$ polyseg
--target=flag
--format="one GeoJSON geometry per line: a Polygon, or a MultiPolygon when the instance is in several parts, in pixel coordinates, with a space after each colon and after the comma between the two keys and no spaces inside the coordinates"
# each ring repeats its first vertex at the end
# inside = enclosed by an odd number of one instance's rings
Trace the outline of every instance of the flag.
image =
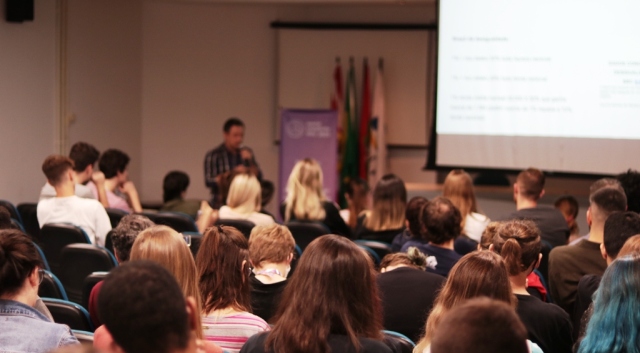
{"type": "Polygon", "coordinates": [[[369,151],[370,155],[369,162],[369,176],[368,180],[370,185],[374,187],[378,180],[386,173],[387,167],[386,129],[385,112],[384,90],[383,77],[383,62],[381,57],[380,59],[376,74],[376,80],[373,93],[372,115],[370,123],[370,138],[369,151]]]}
{"type": "Polygon", "coordinates": [[[339,176],[342,169],[342,160],[341,156],[343,155],[346,141],[346,135],[343,130],[344,122],[344,103],[343,78],[340,57],[336,57],[335,67],[333,72],[334,90],[331,94],[331,109],[338,112],[337,134],[338,144],[338,150],[336,151],[338,155],[337,172],[339,176]]]}
{"type": "Polygon", "coordinates": [[[364,180],[368,180],[368,157],[369,151],[370,129],[371,110],[369,68],[367,59],[365,56],[363,64],[363,79],[362,92],[361,111],[359,125],[359,167],[358,176],[364,180]]]}
{"type": "Polygon", "coordinates": [[[353,59],[351,57],[349,71],[347,76],[345,97],[344,110],[345,114],[343,128],[346,137],[344,151],[342,155],[342,167],[340,175],[340,192],[339,199],[341,207],[346,207],[346,201],[344,197],[346,187],[352,178],[358,176],[358,148],[356,103],[355,99],[356,95],[355,84],[355,71],[353,59]]]}

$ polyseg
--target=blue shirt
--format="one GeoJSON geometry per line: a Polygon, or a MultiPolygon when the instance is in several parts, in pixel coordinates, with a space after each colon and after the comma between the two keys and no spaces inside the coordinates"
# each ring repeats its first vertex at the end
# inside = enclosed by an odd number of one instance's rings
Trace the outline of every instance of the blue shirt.
{"type": "Polygon", "coordinates": [[[423,241],[414,239],[406,242],[402,247],[401,251],[406,253],[409,247],[416,247],[423,253],[429,257],[434,256],[437,263],[434,267],[432,262],[428,260],[427,263],[427,271],[438,274],[442,276],[447,277],[451,269],[458,261],[462,256],[457,253],[453,250],[448,249],[432,245],[423,241]]]}

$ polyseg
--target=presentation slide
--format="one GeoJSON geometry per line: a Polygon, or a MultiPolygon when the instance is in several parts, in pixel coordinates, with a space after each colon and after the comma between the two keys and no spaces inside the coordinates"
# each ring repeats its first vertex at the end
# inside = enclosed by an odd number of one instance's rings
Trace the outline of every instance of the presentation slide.
{"type": "Polygon", "coordinates": [[[637,17],[640,12],[640,1],[620,0],[599,1],[589,0],[481,0],[440,0],[436,128],[438,140],[436,161],[437,165],[516,169],[536,166],[549,171],[606,174],[639,167],[640,128],[640,22],[637,17]],[[597,161],[594,156],[606,158],[597,161]]]}

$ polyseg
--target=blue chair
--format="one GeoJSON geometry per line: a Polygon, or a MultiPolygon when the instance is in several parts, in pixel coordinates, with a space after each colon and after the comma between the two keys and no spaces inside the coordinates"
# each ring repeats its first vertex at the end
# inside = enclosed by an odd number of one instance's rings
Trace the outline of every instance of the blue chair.
{"type": "Polygon", "coordinates": [[[13,218],[11,218],[11,222],[12,228],[19,230],[24,233],[26,234],[25,228],[23,226],[17,219],[13,218]]]}
{"type": "Polygon", "coordinates": [[[94,327],[90,319],[89,314],[86,309],[85,309],[78,304],[68,301],[49,298],[42,298],[43,301],[48,309],[51,313],[54,319],[54,322],[67,325],[73,330],[78,330],[90,332],[94,332],[94,327]]]}
{"type": "Polygon", "coordinates": [[[330,234],[330,230],[322,223],[318,222],[291,221],[285,224],[291,232],[296,243],[302,251],[314,240],[319,237],[323,235],[330,234]]]}
{"type": "Polygon", "coordinates": [[[198,232],[182,232],[181,234],[184,236],[189,236],[190,238],[190,243],[189,247],[192,254],[194,258],[196,257],[200,247],[202,240],[203,235],[198,232]]]}
{"type": "Polygon", "coordinates": [[[85,344],[91,346],[93,345],[94,337],[94,333],[86,331],[80,330],[72,330],[72,332],[81,344],[85,344]]]}
{"type": "Polygon", "coordinates": [[[115,258],[106,248],[90,244],[71,244],[64,247],[61,253],[60,260],[60,279],[66,290],[69,296],[69,300],[79,304],[83,304],[83,290],[85,278],[95,272],[108,272],[118,264],[115,258]]]}
{"type": "Polygon", "coordinates": [[[370,256],[376,267],[376,268],[380,265],[381,259],[375,251],[367,246],[357,243],[355,244],[362,249],[370,256]]]}
{"type": "Polygon", "coordinates": [[[109,217],[112,228],[115,228],[123,217],[129,214],[129,213],[123,210],[119,209],[109,208],[105,208],[106,211],[109,217]]]}
{"type": "Polygon", "coordinates": [[[394,352],[407,353],[412,353],[415,347],[415,343],[410,339],[406,336],[400,333],[393,331],[383,330],[383,340],[387,346],[389,346],[394,352]]]}
{"type": "Polygon", "coordinates": [[[25,229],[26,233],[32,237],[32,239],[39,239],[40,227],[37,217],[37,203],[22,203],[17,205],[17,210],[20,215],[22,220],[22,224],[25,229]]]}
{"type": "Polygon", "coordinates": [[[198,229],[192,217],[186,214],[179,212],[173,212],[165,211],[167,212],[147,213],[142,213],[155,223],[159,225],[166,225],[180,233],[185,232],[198,232],[198,229]]]}
{"type": "Polygon", "coordinates": [[[51,271],[50,267],[42,249],[35,243],[32,244],[36,247],[36,249],[43,263],[44,267],[47,271],[51,271]]]}
{"type": "Polygon", "coordinates": [[[103,281],[108,274],[108,272],[99,271],[101,272],[94,272],[92,273],[84,279],[83,283],[82,296],[83,294],[82,305],[83,307],[89,309],[89,301],[91,293],[93,289],[99,282],[103,281]]]}
{"type": "Polygon", "coordinates": [[[43,225],[39,235],[39,239],[36,241],[41,247],[48,261],[52,272],[61,278],[60,265],[60,258],[62,250],[65,246],[78,243],[91,244],[90,240],[86,233],[80,228],[74,225],[66,223],[53,223],[43,225]]]}
{"type": "Polygon", "coordinates": [[[550,290],[545,278],[543,277],[541,272],[537,269],[533,269],[535,270],[533,272],[537,274],[543,286],[546,290],[547,294],[546,295],[546,302],[550,303],[554,303],[550,290]]]}
{"type": "Polygon", "coordinates": [[[4,200],[0,200],[0,206],[2,206],[6,208],[10,214],[12,218],[16,220],[21,224],[22,224],[22,219],[16,207],[10,201],[4,200]]]}
{"type": "Polygon", "coordinates": [[[252,230],[255,226],[254,223],[246,220],[228,219],[218,219],[215,224],[220,225],[230,226],[235,228],[241,232],[248,240],[252,230]]]}
{"type": "Polygon", "coordinates": [[[387,255],[393,252],[391,244],[383,242],[372,240],[365,240],[361,239],[355,241],[356,244],[366,246],[372,250],[378,255],[379,259],[383,259],[387,255]]]}
{"type": "Polygon", "coordinates": [[[43,280],[39,287],[38,292],[38,296],[44,298],[50,298],[63,300],[67,301],[68,297],[66,292],[62,284],[56,276],[52,273],[50,271],[44,270],[43,280]]]}

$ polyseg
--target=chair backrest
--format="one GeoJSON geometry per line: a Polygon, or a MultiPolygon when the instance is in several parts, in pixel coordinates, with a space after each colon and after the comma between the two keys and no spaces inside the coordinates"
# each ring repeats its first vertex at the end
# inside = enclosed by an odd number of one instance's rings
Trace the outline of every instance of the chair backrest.
{"type": "Polygon", "coordinates": [[[115,230],[111,229],[107,234],[105,238],[105,248],[111,252],[113,254],[115,254],[112,237],[113,235],[113,231],[115,230]]]}
{"type": "Polygon", "coordinates": [[[9,212],[11,216],[11,218],[15,219],[22,224],[22,220],[20,215],[18,211],[14,205],[10,201],[4,200],[0,200],[0,206],[2,206],[6,208],[9,212]]]}
{"type": "Polygon", "coordinates": [[[216,221],[216,225],[222,225],[234,227],[240,231],[248,240],[251,232],[254,227],[256,227],[254,223],[246,220],[228,219],[219,219],[216,221]]]}
{"type": "Polygon", "coordinates": [[[394,352],[407,353],[412,353],[415,347],[415,343],[410,339],[406,336],[400,333],[394,331],[384,330],[383,329],[384,341],[394,352]]]}
{"type": "Polygon", "coordinates": [[[129,213],[125,211],[120,209],[110,208],[106,208],[107,213],[109,217],[112,228],[118,227],[117,226],[122,218],[128,214],[129,213]]]}
{"type": "Polygon", "coordinates": [[[34,242],[33,245],[35,246],[38,253],[44,265],[44,267],[47,271],[51,271],[51,270],[45,255],[42,249],[34,242]]]}
{"type": "Polygon", "coordinates": [[[43,298],[43,301],[47,307],[54,319],[54,322],[68,325],[73,330],[80,330],[90,332],[94,332],[94,327],[90,320],[89,314],[86,309],[75,303],[68,301],[49,298],[43,298]]]}
{"type": "Polygon", "coordinates": [[[97,283],[101,282],[107,276],[108,272],[102,271],[94,272],[89,275],[85,278],[83,282],[82,297],[82,306],[88,309],[89,301],[90,296],[91,292],[97,283]]]}
{"type": "Polygon", "coordinates": [[[369,248],[377,254],[380,260],[385,256],[393,252],[391,245],[387,243],[378,241],[370,240],[355,240],[357,244],[365,246],[369,248]]]}
{"type": "Polygon", "coordinates": [[[60,259],[60,279],[68,294],[70,301],[80,304],[83,304],[83,289],[85,278],[94,272],[104,271],[107,272],[116,266],[117,264],[112,254],[105,248],[89,244],[70,244],[63,248],[60,259]]]}
{"type": "Polygon", "coordinates": [[[184,232],[198,232],[198,229],[193,219],[188,215],[183,213],[177,212],[171,212],[168,211],[164,212],[160,212],[150,215],[152,214],[143,214],[150,218],[153,222],[159,225],[165,225],[181,233],[184,232]]]}
{"type": "Polygon", "coordinates": [[[296,243],[302,251],[315,239],[323,235],[330,234],[330,230],[323,224],[318,222],[291,221],[285,224],[291,232],[294,238],[296,243]]]}
{"type": "Polygon", "coordinates": [[[381,260],[381,259],[377,253],[372,249],[367,246],[363,245],[359,243],[356,243],[356,245],[365,251],[370,257],[374,263],[377,269],[380,264],[381,260]]]}
{"type": "Polygon", "coordinates": [[[60,278],[60,261],[62,249],[67,245],[79,243],[90,244],[90,240],[84,231],[80,228],[71,224],[65,223],[52,223],[43,225],[39,237],[37,241],[40,245],[46,257],[52,272],[60,278]]]}
{"type": "Polygon", "coordinates": [[[20,230],[21,232],[26,233],[25,229],[21,223],[17,219],[13,218],[11,218],[11,227],[14,229],[20,230]]]}
{"type": "Polygon", "coordinates": [[[64,300],[68,300],[67,294],[62,284],[59,280],[54,274],[49,271],[44,270],[43,280],[39,287],[38,292],[38,296],[45,298],[51,298],[64,300]]]}
{"type": "Polygon", "coordinates": [[[17,209],[20,215],[22,220],[22,224],[27,234],[31,236],[34,239],[39,239],[40,227],[37,217],[37,203],[22,203],[17,205],[17,209]]]}
{"type": "Polygon", "coordinates": [[[549,255],[553,247],[547,240],[541,239],[541,243],[542,245],[541,250],[542,258],[539,265],[537,269],[541,275],[538,275],[548,283],[548,265],[549,255]]]}
{"type": "Polygon", "coordinates": [[[91,346],[93,346],[94,337],[94,333],[86,331],[78,330],[72,330],[72,332],[81,344],[85,344],[91,346]]]}
{"type": "Polygon", "coordinates": [[[200,247],[202,240],[203,235],[197,232],[182,232],[183,237],[184,236],[189,236],[190,238],[190,243],[189,247],[192,254],[194,258],[194,260],[196,256],[200,247]]]}

